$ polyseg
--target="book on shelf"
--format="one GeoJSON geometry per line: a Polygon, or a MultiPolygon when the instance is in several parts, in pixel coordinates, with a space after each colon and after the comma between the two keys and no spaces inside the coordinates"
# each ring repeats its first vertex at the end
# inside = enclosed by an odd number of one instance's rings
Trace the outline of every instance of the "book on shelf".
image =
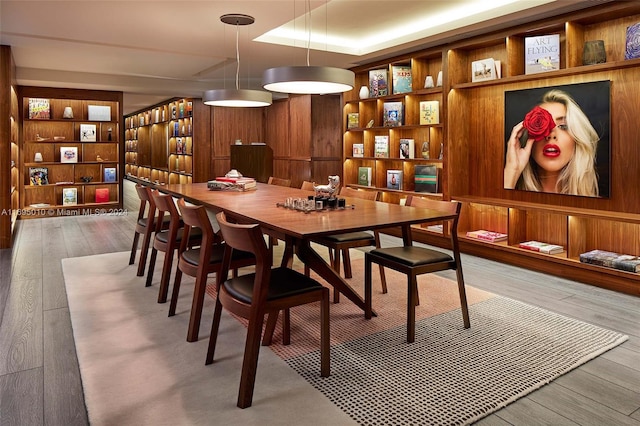
{"type": "Polygon", "coordinates": [[[352,156],[355,157],[364,157],[364,144],[362,143],[354,143],[352,147],[352,156]]]}
{"type": "Polygon", "coordinates": [[[478,61],[473,61],[471,65],[472,69],[472,82],[478,82],[497,79],[497,76],[494,58],[486,58],[478,61]]]}
{"type": "Polygon", "coordinates": [[[51,119],[50,103],[49,99],[39,98],[29,98],[28,105],[28,115],[29,119],[51,119]]]}
{"type": "Polygon", "coordinates": [[[402,182],[403,178],[403,172],[400,170],[387,170],[386,174],[387,180],[387,188],[389,189],[402,190],[403,188],[402,182]]]}
{"type": "Polygon", "coordinates": [[[561,253],[565,250],[562,246],[533,240],[524,242],[518,244],[518,247],[528,250],[534,251],[547,254],[556,254],[561,253]]]}
{"type": "Polygon", "coordinates": [[[625,60],[640,58],[640,23],[636,23],[627,27],[626,33],[625,56],[625,60]]]}
{"type": "Polygon", "coordinates": [[[83,142],[96,142],[97,133],[96,129],[97,129],[95,124],[80,124],[80,140],[83,142]]]}
{"type": "Polygon", "coordinates": [[[111,106],[88,105],[88,121],[103,121],[107,122],[111,121],[111,106]]]}
{"type": "Polygon", "coordinates": [[[437,224],[439,225],[430,225],[426,227],[427,230],[433,232],[439,233],[442,234],[444,233],[442,224],[437,224]]]}
{"type": "Polygon", "coordinates": [[[559,69],[560,61],[560,38],[559,34],[525,37],[525,74],[532,74],[550,71],[559,69]]]}
{"type": "Polygon", "coordinates": [[[389,94],[388,85],[388,69],[384,68],[384,69],[369,70],[369,97],[375,97],[386,96],[389,94]]]}
{"type": "Polygon", "coordinates": [[[76,147],[60,147],[60,159],[61,163],[77,163],[78,161],[78,148],[76,147]]]}
{"type": "Polygon", "coordinates": [[[421,101],[419,105],[420,107],[420,125],[439,124],[440,120],[439,101],[421,101]]]}
{"type": "Polygon", "coordinates": [[[359,126],[359,113],[348,113],[347,116],[347,129],[351,129],[360,127],[359,126]]]}
{"type": "Polygon", "coordinates": [[[184,152],[184,143],[183,138],[179,137],[178,137],[176,139],[176,154],[183,154],[184,152]]]}
{"type": "Polygon", "coordinates": [[[109,202],[109,192],[110,194],[109,188],[96,188],[95,195],[95,203],[105,203],[109,202]]]}
{"type": "Polygon", "coordinates": [[[580,262],[600,266],[636,273],[640,271],[640,257],[624,254],[596,249],[579,255],[580,262]]]}
{"type": "Polygon", "coordinates": [[[48,168],[44,167],[30,167],[29,169],[30,185],[34,186],[45,185],[49,184],[48,177],[48,168]]]}
{"type": "Polygon", "coordinates": [[[383,125],[386,127],[393,127],[402,126],[404,117],[403,104],[402,102],[384,102],[383,107],[383,125]]]}
{"type": "Polygon", "coordinates": [[[411,66],[407,65],[392,65],[392,90],[393,94],[398,94],[407,93],[412,91],[412,73],[411,66]]]}
{"type": "Polygon", "coordinates": [[[367,186],[371,186],[372,178],[372,168],[370,167],[359,167],[358,170],[358,184],[360,185],[367,186]]]}
{"type": "Polygon", "coordinates": [[[376,135],[374,138],[375,157],[380,158],[389,158],[389,135],[376,135]]]}
{"type": "Polygon", "coordinates": [[[404,159],[410,159],[415,158],[415,143],[414,139],[401,138],[399,142],[399,158],[404,159]]]}
{"type": "Polygon", "coordinates": [[[438,193],[438,169],[436,165],[416,165],[414,171],[414,175],[415,191],[419,192],[438,193]]]}
{"type": "Polygon", "coordinates": [[[114,167],[106,167],[108,168],[104,168],[104,177],[103,181],[106,182],[116,182],[117,178],[116,173],[116,168],[114,167]]]}
{"type": "Polygon", "coordinates": [[[473,238],[484,241],[493,242],[497,242],[506,240],[508,236],[507,234],[485,230],[478,230],[474,231],[468,231],[466,234],[467,237],[473,238]]]}
{"type": "Polygon", "coordinates": [[[77,188],[63,188],[62,191],[62,205],[64,206],[77,205],[77,188]]]}

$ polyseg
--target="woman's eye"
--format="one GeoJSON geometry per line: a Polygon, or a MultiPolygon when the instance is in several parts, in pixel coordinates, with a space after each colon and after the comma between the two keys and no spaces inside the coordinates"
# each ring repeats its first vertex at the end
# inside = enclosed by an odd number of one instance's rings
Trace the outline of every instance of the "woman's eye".
{"type": "Polygon", "coordinates": [[[564,131],[568,131],[568,125],[566,124],[560,124],[556,126],[558,127],[558,128],[564,131]]]}

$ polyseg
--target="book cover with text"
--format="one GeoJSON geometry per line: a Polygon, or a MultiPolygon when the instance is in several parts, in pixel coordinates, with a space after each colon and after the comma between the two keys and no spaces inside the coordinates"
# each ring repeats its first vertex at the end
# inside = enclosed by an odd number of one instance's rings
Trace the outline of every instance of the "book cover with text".
{"type": "Polygon", "coordinates": [[[376,135],[374,139],[375,145],[374,144],[375,152],[375,157],[382,158],[389,158],[389,136],[385,135],[376,135]]]}
{"type": "Polygon", "coordinates": [[[405,65],[392,65],[392,90],[393,94],[398,94],[407,93],[412,91],[412,73],[411,66],[405,65]]]}
{"type": "Polygon", "coordinates": [[[388,69],[378,69],[369,71],[369,85],[370,97],[375,97],[386,96],[389,94],[388,85],[388,69]]]}
{"type": "Polygon", "coordinates": [[[541,36],[525,37],[525,74],[531,74],[558,70],[560,66],[560,38],[558,33],[551,35],[545,35],[541,36]]]}

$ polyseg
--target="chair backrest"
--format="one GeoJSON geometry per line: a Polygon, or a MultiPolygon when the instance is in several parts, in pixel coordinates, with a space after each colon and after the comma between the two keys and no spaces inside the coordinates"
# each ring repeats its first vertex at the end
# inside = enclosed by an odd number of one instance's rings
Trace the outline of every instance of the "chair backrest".
{"type": "Polygon", "coordinates": [[[302,190],[311,191],[315,191],[314,187],[315,185],[315,183],[313,182],[304,180],[302,183],[301,188],[302,190]]]}
{"type": "Polygon", "coordinates": [[[369,200],[378,201],[380,196],[380,192],[376,191],[360,190],[349,187],[342,187],[340,190],[340,195],[343,196],[359,198],[369,200]]]}
{"type": "Polygon", "coordinates": [[[445,201],[416,197],[411,195],[407,197],[406,206],[408,206],[431,209],[440,211],[454,215],[452,219],[446,221],[450,223],[449,229],[444,231],[444,232],[449,234],[453,251],[456,257],[456,261],[459,261],[458,254],[459,254],[457,233],[459,217],[462,205],[460,202],[454,201],[445,201]]]}
{"type": "Polygon", "coordinates": [[[138,216],[139,220],[145,218],[145,213],[150,220],[146,224],[151,224],[155,215],[156,206],[151,194],[151,190],[148,186],[136,184],[136,191],[140,200],[141,200],[138,216]]]}
{"type": "MultiPolygon", "coordinates": [[[[180,252],[183,252],[188,244],[189,236],[192,227],[200,228],[202,235],[201,247],[211,247],[217,240],[211,223],[205,207],[203,206],[187,205],[181,197],[177,202],[178,206],[184,226],[183,236],[180,249],[180,252]]],[[[207,250],[201,250],[201,255],[200,264],[205,265],[209,263],[207,250]]]]}
{"type": "Polygon", "coordinates": [[[171,195],[161,193],[157,190],[151,190],[151,196],[159,213],[155,231],[159,232],[162,228],[162,220],[165,212],[170,215],[170,225],[169,229],[170,233],[170,238],[175,238],[180,220],[180,215],[175,204],[174,199],[171,195]]]}
{"type": "Polygon", "coordinates": [[[270,176],[267,183],[271,185],[275,185],[289,187],[291,186],[291,179],[286,179],[270,176]]]}

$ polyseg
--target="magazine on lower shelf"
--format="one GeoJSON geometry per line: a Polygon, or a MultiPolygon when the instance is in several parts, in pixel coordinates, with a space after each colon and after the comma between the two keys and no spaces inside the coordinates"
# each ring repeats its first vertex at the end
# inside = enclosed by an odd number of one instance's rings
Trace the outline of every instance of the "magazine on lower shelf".
{"type": "Polygon", "coordinates": [[[585,253],[580,254],[580,262],[600,266],[636,273],[640,271],[640,257],[624,254],[596,249],[585,253]]]}
{"type": "Polygon", "coordinates": [[[490,242],[496,242],[503,241],[507,239],[508,235],[503,233],[485,230],[477,230],[475,231],[467,231],[466,236],[468,237],[490,242]]]}
{"type": "Polygon", "coordinates": [[[520,243],[518,247],[529,250],[543,253],[548,254],[556,254],[561,253],[565,250],[562,246],[553,244],[546,243],[538,241],[532,240],[533,241],[528,241],[520,243]]]}

